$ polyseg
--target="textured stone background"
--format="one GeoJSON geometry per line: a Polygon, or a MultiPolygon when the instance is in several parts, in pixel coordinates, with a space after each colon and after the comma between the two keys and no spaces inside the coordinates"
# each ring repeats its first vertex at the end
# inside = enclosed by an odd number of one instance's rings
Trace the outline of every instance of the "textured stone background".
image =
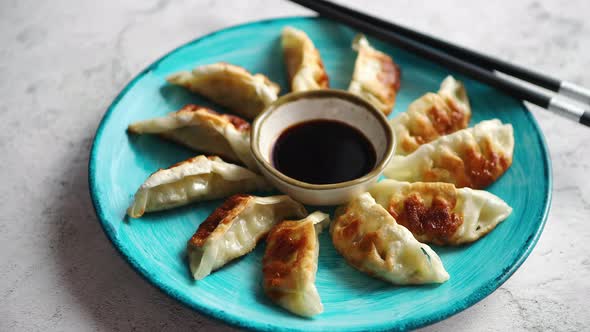
{"type": "MultiPolygon", "coordinates": [[[[140,70],[167,51],[202,34],[234,24],[270,17],[309,14],[306,10],[285,1],[271,0],[88,1],[66,1],[1,0],[0,5],[0,256],[0,331],[56,330],[63,331],[122,330],[231,330],[226,326],[183,307],[142,280],[117,254],[101,230],[92,210],[87,187],[87,161],[93,135],[101,117],[116,94],[140,70]]],[[[475,330],[484,331],[515,330],[581,330],[590,327],[590,225],[590,130],[536,108],[531,108],[545,133],[553,161],[554,183],[553,204],[547,226],[535,250],[515,275],[493,294],[468,310],[424,330],[437,331],[475,330]]],[[[557,1],[465,1],[383,0],[358,2],[342,1],[404,24],[590,87],[590,25],[587,20],[590,4],[587,0],[557,1]]]]}

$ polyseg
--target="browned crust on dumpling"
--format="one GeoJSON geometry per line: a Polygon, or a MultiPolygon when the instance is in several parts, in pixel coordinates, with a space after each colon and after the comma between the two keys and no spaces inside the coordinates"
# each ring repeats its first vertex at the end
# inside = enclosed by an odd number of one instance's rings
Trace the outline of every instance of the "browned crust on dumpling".
{"type": "Polygon", "coordinates": [[[321,58],[319,51],[316,49],[314,51],[316,54],[317,59],[316,63],[320,69],[320,70],[316,76],[315,75],[315,80],[321,88],[328,88],[329,86],[329,78],[325,69],[325,67],[321,58]]]}
{"type": "Polygon", "coordinates": [[[314,81],[318,84],[319,88],[329,88],[329,79],[319,51],[315,46],[312,41],[306,33],[302,31],[294,29],[296,34],[303,39],[302,44],[297,47],[294,45],[287,47],[283,46],[283,53],[290,82],[291,90],[295,91],[293,84],[294,80],[293,79],[304,64],[304,53],[312,53],[314,62],[305,63],[306,66],[316,67],[320,70],[314,71],[314,81]]]}
{"type": "Polygon", "coordinates": [[[458,105],[456,101],[450,98],[444,98],[447,105],[451,110],[449,117],[450,120],[445,124],[445,126],[438,131],[442,135],[449,134],[459,130],[467,127],[471,117],[471,112],[466,109],[465,107],[458,105]]]}
{"type": "Polygon", "coordinates": [[[401,71],[398,65],[394,62],[392,58],[384,53],[378,52],[376,57],[379,61],[383,70],[378,74],[378,79],[384,86],[388,87],[388,100],[392,100],[392,104],[395,99],[396,94],[400,88],[400,83],[401,71]]]}
{"type": "Polygon", "coordinates": [[[243,119],[237,116],[225,114],[221,116],[225,118],[236,128],[236,129],[243,132],[251,130],[250,129],[250,123],[243,119]]]}
{"type": "Polygon", "coordinates": [[[512,159],[494,151],[491,140],[488,136],[479,144],[480,150],[476,147],[466,147],[463,153],[465,162],[465,178],[464,183],[459,183],[458,187],[485,188],[491,184],[505,172],[512,163],[512,159]]]}
{"type": "Polygon", "coordinates": [[[312,266],[307,266],[306,258],[309,258],[304,254],[314,250],[315,232],[313,224],[309,222],[289,221],[284,221],[272,229],[267,238],[267,245],[263,260],[263,287],[266,293],[271,299],[276,301],[285,295],[284,289],[298,289],[298,285],[299,279],[295,274],[304,269],[308,269],[310,273],[314,270],[312,266]]]}
{"type": "Polygon", "coordinates": [[[187,104],[181,109],[176,112],[177,114],[188,113],[194,113],[198,115],[202,120],[210,121],[219,126],[229,123],[234,126],[238,130],[244,132],[249,130],[250,126],[249,122],[242,118],[234,115],[226,114],[221,114],[210,109],[205,107],[193,104],[187,104]]]}
{"type": "Polygon", "coordinates": [[[219,62],[211,64],[200,66],[194,69],[190,72],[185,71],[176,73],[166,77],[169,83],[181,86],[210,100],[236,112],[245,117],[251,119],[255,118],[262,110],[266,106],[275,100],[280,90],[280,86],[272,81],[266,76],[262,74],[252,74],[244,68],[223,62],[219,62]]]}
{"type": "Polygon", "coordinates": [[[395,103],[396,97],[400,87],[401,79],[401,73],[400,69],[390,56],[372,47],[363,35],[358,35],[353,42],[353,47],[358,53],[352,80],[349,90],[361,96],[374,104],[380,111],[386,115],[390,114],[395,103]],[[367,71],[374,75],[373,77],[366,77],[367,71]]]}
{"type": "MultiPolygon", "coordinates": [[[[175,113],[179,115],[187,113],[198,116],[201,120],[210,122],[217,126],[223,126],[230,123],[235,129],[241,132],[245,132],[250,130],[250,123],[246,120],[238,116],[227,114],[221,114],[210,109],[196,104],[187,104],[177,111],[175,113]]],[[[127,129],[130,133],[141,134],[132,124],[127,129]]],[[[166,138],[171,138],[165,133],[161,133],[160,135],[166,138]]]]}
{"type": "MultiPolygon", "coordinates": [[[[184,127],[176,128],[181,129],[191,127],[191,122],[196,120],[205,131],[222,133],[225,128],[232,126],[235,130],[244,135],[249,135],[251,128],[250,123],[246,120],[238,116],[227,114],[222,114],[202,106],[194,104],[187,104],[177,111],[173,112],[173,116],[186,116],[191,118],[184,127]]],[[[243,163],[236,155],[233,151],[223,151],[223,149],[215,151],[211,151],[201,148],[196,148],[181,138],[175,136],[175,129],[168,131],[163,131],[157,134],[159,136],[163,138],[187,147],[194,150],[213,153],[217,154],[229,161],[243,163]]],[[[142,133],[137,131],[133,125],[128,127],[128,131],[135,134],[142,133]]]]}
{"type": "Polygon", "coordinates": [[[378,251],[378,248],[386,248],[387,246],[377,232],[369,232],[362,234],[360,230],[361,226],[361,222],[353,212],[347,206],[343,212],[336,218],[332,232],[332,239],[335,247],[346,259],[349,264],[361,271],[371,276],[382,279],[379,275],[375,274],[371,269],[366,268],[367,260],[383,266],[383,268],[391,270],[395,262],[387,258],[386,253],[378,251]]]}
{"type": "Polygon", "coordinates": [[[200,224],[196,232],[188,242],[188,247],[199,247],[204,245],[206,241],[219,225],[231,223],[234,218],[245,209],[248,204],[255,196],[241,194],[237,194],[230,197],[220,206],[211,213],[207,218],[207,219],[200,224]]]}
{"type": "Polygon", "coordinates": [[[453,183],[459,188],[464,187],[469,187],[475,189],[481,189],[490,185],[504,173],[509,168],[512,163],[512,157],[500,153],[494,150],[491,138],[486,136],[482,138],[479,144],[463,144],[459,149],[459,156],[449,152],[444,152],[434,160],[434,168],[425,171],[424,176],[424,181],[431,182],[446,180],[446,176],[441,175],[441,167],[443,172],[449,172],[453,183]]]}
{"type": "Polygon", "coordinates": [[[470,119],[470,114],[467,114],[453,102],[445,103],[448,109],[440,108],[435,105],[426,112],[433,129],[436,134],[426,139],[425,143],[432,141],[440,136],[449,134],[457,131],[466,128],[470,119]]]}
{"type": "Polygon", "coordinates": [[[430,93],[420,97],[427,99],[431,106],[424,114],[417,112],[409,112],[410,121],[407,136],[401,137],[399,143],[406,154],[413,152],[419,147],[436,139],[441,136],[453,133],[467,127],[470,119],[470,113],[466,111],[449,98],[444,99],[436,94],[430,93]]]}
{"type": "Polygon", "coordinates": [[[314,80],[320,88],[329,88],[329,79],[319,52],[317,49],[308,50],[304,50],[296,48],[289,47],[284,49],[284,55],[285,59],[297,59],[297,61],[288,61],[286,65],[288,74],[291,81],[291,88],[293,91],[293,79],[300,69],[303,64],[303,52],[308,51],[314,53],[315,63],[319,68],[320,70],[315,73],[314,80]]]}
{"type": "Polygon", "coordinates": [[[386,54],[372,48],[365,48],[361,48],[359,56],[363,56],[372,58],[378,62],[379,62],[381,69],[377,75],[377,84],[374,85],[375,90],[370,92],[375,94],[385,106],[381,111],[388,116],[391,112],[395,103],[396,96],[400,88],[401,76],[401,71],[398,65],[394,62],[392,58],[386,54]]]}
{"type": "Polygon", "coordinates": [[[451,184],[440,183],[435,185],[431,184],[427,184],[421,185],[417,183],[411,185],[402,195],[393,197],[385,208],[396,220],[399,224],[404,226],[413,233],[416,238],[424,242],[429,242],[441,245],[453,243],[452,238],[456,231],[463,223],[463,218],[453,212],[457,203],[456,188],[451,184]]]}

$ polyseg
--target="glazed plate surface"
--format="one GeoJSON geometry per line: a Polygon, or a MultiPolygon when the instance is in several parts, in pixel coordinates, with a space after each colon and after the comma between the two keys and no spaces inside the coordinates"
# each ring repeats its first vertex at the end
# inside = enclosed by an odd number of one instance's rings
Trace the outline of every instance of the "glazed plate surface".
{"type": "MultiPolygon", "coordinates": [[[[200,203],[164,212],[148,214],[140,219],[126,221],[125,214],[136,190],[151,173],[197,154],[156,137],[127,135],[125,127],[132,122],[166,114],[188,103],[203,104],[219,111],[224,110],[181,88],[166,85],[166,75],[200,65],[223,61],[242,66],[254,73],[263,73],[282,86],[281,95],[289,91],[280,46],[280,29],[289,25],[306,31],[321,53],[333,88],[347,89],[357,54],[349,47],[356,31],[326,19],[294,17],[255,22],[228,28],[197,39],[172,51],[140,73],[120,94],[111,105],[99,126],[91,152],[89,176],[91,194],[97,215],[108,237],[124,258],[148,281],[187,306],[231,324],[254,329],[312,331],[327,330],[348,331],[416,328],[441,320],[474,304],[498,288],[524,261],[538,240],[548,213],[551,190],[551,167],[546,145],[537,123],[522,103],[491,88],[458,75],[454,75],[465,82],[472,105],[473,115],[470,126],[482,120],[496,118],[514,126],[515,142],[514,161],[508,171],[488,189],[513,207],[512,215],[487,236],[473,244],[457,248],[434,247],[452,278],[440,286],[397,287],[371,278],[351,268],[337,253],[331,243],[328,232],[322,233],[316,284],[326,311],[312,319],[299,318],[273,305],[265,298],[261,288],[261,263],[264,247],[263,242],[250,254],[232,263],[199,282],[192,280],[185,259],[185,245],[198,226],[222,201],[200,203]]],[[[391,46],[370,38],[374,46],[392,56],[402,69],[402,81],[393,116],[406,109],[409,103],[428,91],[436,91],[442,79],[452,72],[391,46]]]]}

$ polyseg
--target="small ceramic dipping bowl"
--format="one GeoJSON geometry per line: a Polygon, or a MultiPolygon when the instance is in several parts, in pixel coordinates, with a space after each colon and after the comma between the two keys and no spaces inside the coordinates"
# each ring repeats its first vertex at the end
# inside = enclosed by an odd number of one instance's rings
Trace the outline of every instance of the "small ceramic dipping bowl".
{"type": "Polygon", "coordinates": [[[291,93],[279,98],[257,117],[252,126],[251,147],[255,159],[263,175],[280,191],[305,204],[326,206],[341,204],[366,191],[379,177],[389,162],[395,149],[395,138],[385,116],[370,103],[357,96],[342,90],[323,89],[319,90],[291,93]],[[369,141],[375,150],[376,156],[375,165],[371,171],[365,175],[349,181],[330,184],[314,184],[303,182],[285,175],[273,166],[272,155],[275,143],[281,134],[288,128],[297,124],[313,120],[334,120],[342,122],[359,130],[369,141]]]}

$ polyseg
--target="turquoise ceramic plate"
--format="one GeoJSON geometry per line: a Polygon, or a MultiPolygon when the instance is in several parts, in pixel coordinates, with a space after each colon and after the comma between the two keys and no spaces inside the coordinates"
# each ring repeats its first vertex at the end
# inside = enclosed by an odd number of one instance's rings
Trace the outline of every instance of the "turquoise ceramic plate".
{"type": "MultiPolygon", "coordinates": [[[[164,78],[171,73],[218,61],[225,61],[242,66],[255,73],[262,72],[280,84],[284,93],[288,90],[279,39],[281,28],[290,25],[306,30],[320,51],[330,78],[331,87],[345,89],[350,79],[356,54],[349,48],[356,31],[328,20],[297,17],[256,22],[229,28],[197,39],[171,52],[140,73],[119,95],[108,110],[98,129],[91,154],[89,175],[91,193],[97,215],[107,235],[126,260],[150,282],[188,306],[229,323],[249,328],[268,330],[374,330],[414,328],[435,322],[469,307],[495,290],[520,266],[532,249],[542,230],[550,204],[551,178],[550,162],[542,134],[534,119],[520,102],[484,85],[464,78],[473,106],[473,124],[485,119],[498,118],[513,125],[516,145],[512,167],[489,190],[503,199],[514,208],[512,215],[487,236],[474,244],[458,248],[435,248],[451,276],[449,281],[439,286],[396,287],[366,276],[348,266],[334,250],[327,232],[322,234],[317,285],[326,311],[313,319],[298,318],[272,305],[261,292],[261,261],[264,244],[260,244],[254,252],[230,264],[198,283],[191,280],[185,259],[185,244],[199,225],[221,201],[214,201],[145,216],[140,220],[124,221],[125,212],[136,190],[149,174],[196,154],[155,137],[133,137],[125,132],[128,123],[172,112],[187,103],[200,103],[222,110],[179,88],[168,86],[164,78]]],[[[402,82],[394,114],[404,110],[411,101],[428,91],[436,91],[439,83],[450,71],[372,39],[375,46],[393,56],[402,69],[402,82]]]]}

